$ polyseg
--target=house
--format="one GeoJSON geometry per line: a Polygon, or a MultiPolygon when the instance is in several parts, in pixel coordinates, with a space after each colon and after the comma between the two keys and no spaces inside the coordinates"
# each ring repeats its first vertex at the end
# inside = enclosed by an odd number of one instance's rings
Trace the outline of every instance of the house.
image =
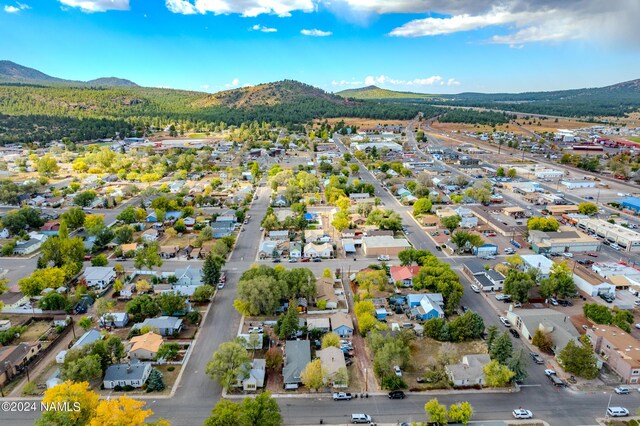
{"type": "Polygon", "coordinates": [[[275,199],[274,200],[273,205],[277,207],[284,207],[288,206],[288,202],[285,197],[284,195],[276,195],[275,199]]]}
{"type": "Polygon", "coordinates": [[[88,287],[99,287],[100,290],[108,286],[114,282],[116,278],[116,273],[114,267],[87,267],[84,273],[84,277],[88,287]]]}
{"type": "Polygon", "coordinates": [[[411,308],[411,315],[420,320],[425,321],[434,318],[443,318],[445,317],[443,309],[444,304],[442,295],[438,293],[431,293],[429,294],[409,294],[407,297],[409,308],[411,308]]]}
{"type": "MultiPolygon", "coordinates": [[[[73,345],[69,350],[78,349],[83,347],[94,343],[99,340],[103,339],[102,335],[99,331],[95,330],[89,330],[80,337],[73,345]]],[[[56,356],[56,363],[60,364],[64,363],[67,351],[62,349],[56,356]]]]}
{"type": "Polygon", "coordinates": [[[353,202],[360,202],[369,200],[372,196],[368,193],[353,193],[349,194],[349,199],[353,202]]]}
{"type": "Polygon", "coordinates": [[[502,290],[504,286],[505,276],[499,272],[495,270],[491,269],[492,270],[483,270],[482,273],[477,274],[473,275],[473,280],[477,286],[478,285],[481,290],[487,292],[494,291],[498,291],[502,290]]]}
{"type": "Polygon", "coordinates": [[[32,237],[26,241],[18,241],[13,251],[13,255],[28,255],[38,250],[44,242],[49,236],[42,234],[37,234],[33,233],[28,234],[32,237]]]}
{"type": "Polygon", "coordinates": [[[185,183],[185,182],[181,180],[176,180],[178,181],[174,181],[169,184],[169,189],[171,193],[178,193],[184,187],[185,183]]]}
{"type": "Polygon", "coordinates": [[[239,379],[238,387],[242,387],[245,392],[249,391],[250,392],[264,387],[266,374],[266,359],[254,359],[247,368],[248,372],[245,378],[239,379]]]}
{"type": "Polygon", "coordinates": [[[138,244],[136,243],[132,243],[128,244],[122,244],[120,247],[123,254],[129,253],[132,252],[136,252],[138,248],[138,244]]]}
{"type": "Polygon", "coordinates": [[[484,372],[484,366],[491,361],[489,354],[477,354],[475,355],[466,355],[462,358],[462,362],[458,364],[450,364],[445,366],[445,370],[454,386],[461,386],[486,385],[486,376],[484,372]]]}
{"type": "Polygon", "coordinates": [[[217,221],[210,224],[213,231],[213,238],[222,238],[230,235],[234,231],[236,226],[236,222],[228,221],[217,221]]]}
{"type": "Polygon", "coordinates": [[[287,230],[276,230],[272,231],[269,231],[268,235],[270,240],[275,241],[289,241],[289,231],[287,230]]]}
{"type": "Polygon", "coordinates": [[[348,314],[342,312],[338,312],[333,314],[329,317],[332,331],[339,336],[344,338],[348,338],[353,335],[354,327],[352,319],[348,314]]]}
{"type": "Polygon", "coordinates": [[[45,235],[50,236],[58,235],[60,227],[60,222],[58,221],[50,221],[46,223],[41,227],[40,232],[41,233],[45,235]]]}
{"type": "Polygon", "coordinates": [[[294,242],[290,244],[289,255],[290,258],[300,258],[302,255],[302,248],[301,243],[297,242],[294,242]]]}
{"type": "MultiPolygon", "coordinates": [[[[2,332],[6,331],[11,328],[12,325],[11,320],[0,320],[0,332],[2,332]]],[[[54,325],[55,326],[56,326],[55,322],[54,325]]],[[[63,324],[66,325],[66,324],[67,323],[63,324]]]]}
{"type": "Polygon", "coordinates": [[[382,308],[379,308],[375,310],[375,316],[377,320],[382,321],[386,321],[387,316],[387,312],[386,309],[382,308]]]}
{"type": "Polygon", "coordinates": [[[419,272],[421,268],[420,266],[414,266],[391,266],[390,271],[391,277],[396,286],[408,287],[412,287],[412,280],[419,272]]]}
{"type": "Polygon", "coordinates": [[[124,286],[120,292],[120,297],[123,298],[132,298],[134,293],[136,289],[135,283],[129,283],[124,286]]]}
{"type": "Polygon", "coordinates": [[[160,256],[164,259],[166,259],[175,258],[178,254],[180,249],[178,245],[174,245],[170,246],[160,246],[159,251],[160,256]]]}
{"type": "Polygon", "coordinates": [[[192,231],[196,223],[196,220],[192,217],[187,217],[183,219],[185,226],[188,231],[192,231]]]}
{"type": "Polygon", "coordinates": [[[191,268],[191,264],[185,268],[176,269],[174,273],[177,279],[175,285],[186,286],[202,286],[202,270],[198,268],[191,268]]]}
{"type": "Polygon", "coordinates": [[[259,258],[263,259],[268,258],[273,256],[274,250],[279,256],[282,251],[278,249],[278,245],[276,241],[265,240],[260,243],[260,246],[258,252],[259,258]]]}
{"type": "Polygon", "coordinates": [[[321,242],[326,243],[330,241],[330,237],[327,235],[323,229],[314,229],[310,230],[304,230],[304,234],[306,242],[310,243],[315,242],[321,242]]]}
{"type": "Polygon", "coordinates": [[[330,331],[331,327],[330,326],[330,322],[329,318],[318,317],[314,317],[310,316],[307,320],[307,329],[312,330],[316,329],[321,331],[322,333],[326,333],[330,331]]]}
{"type": "Polygon", "coordinates": [[[514,328],[520,330],[522,337],[531,341],[537,330],[540,330],[547,334],[551,337],[553,344],[552,350],[557,356],[570,340],[577,340],[580,336],[568,317],[564,313],[545,308],[541,309],[510,311],[507,312],[507,319],[510,321],[514,328]]]}
{"type": "Polygon", "coordinates": [[[10,381],[18,374],[22,372],[28,362],[39,353],[42,347],[41,343],[37,342],[32,343],[21,343],[17,345],[0,347],[0,386],[3,386],[10,381]]]}
{"type": "Polygon", "coordinates": [[[170,316],[163,316],[155,318],[149,318],[145,319],[142,323],[137,323],[131,328],[134,330],[142,328],[144,326],[149,326],[158,330],[159,333],[163,336],[169,336],[178,334],[182,329],[182,319],[170,316]]]}
{"type": "Polygon", "coordinates": [[[406,239],[402,238],[397,239],[391,236],[367,236],[362,238],[362,246],[366,257],[371,257],[383,255],[393,256],[397,256],[399,252],[411,247],[411,245],[406,239]]]}
{"type": "Polygon", "coordinates": [[[30,301],[29,297],[20,292],[13,292],[10,291],[0,294],[0,300],[3,304],[3,310],[17,309],[21,306],[26,305],[30,301]]]}
{"type": "Polygon", "coordinates": [[[158,222],[158,217],[155,211],[148,214],[147,213],[146,220],[147,222],[152,223],[158,222]]]}
{"type": "Polygon", "coordinates": [[[142,335],[132,337],[129,342],[130,346],[128,352],[130,359],[143,360],[155,360],[159,349],[164,342],[164,339],[160,335],[153,332],[149,332],[142,335]]]}
{"type": "Polygon", "coordinates": [[[152,242],[157,240],[158,238],[159,233],[157,229],[151,228],[142,233],[141,237],[143,241],[148,242],[152,242]]]}
{"type": "Polygon", "coordinates": [[[338,297],[334,289],[333,283],[334,283],[333,278],[322,277],[316,280],[316,286],[317,290],[316,303],[317,305],[317,301],[322,300],[326,301],[326,309],[337,309],[338,303],[338,297]]]}
{"type": "Polygon", "coordinates": [[[127,312],[113,312],[104,314],[99,320],[100,327],[109,327],[122,328],[126,326],[129,322],[129,318],[127,312]]]}
{"type": "Polygon", "coordinates": [[[621,379],[622,383],[633,384],[640,383],[640,342],[630,334],[615,326],[597,324],[586,330],[586,335],[589,339],[596,355],[602,358],[609,368],[615,372],[621,379]]]}
{"type": "Polygon", "coordinates": [[[330,346],[325,349],[317,351],[316,355],[321,361],[322,368],[326,371],[325,379],[327,384],[333,387],[344,388],[348,386],[348,377],[346,373],[346,364],[343,351],[341,349],[334,346],[330,346]]]}
{"type": "Polygon", "coordinates": [[[54,327],[66,327],[70,321],[70,316],[66,315],[54,315],[52,323],[54,327]]]}
{"type": "Polygon", "coordinates": [[[304,256],[309,257],[315,258],[316,257],[324,258],[328,258],[332,257],[333,253],[333,246],[328,243],[317,244],[309,243],[304,246],[304,256]]]}
{"type": "Polygon", "coordinates": [[[520,255],[523,260],[523,267],[524,271],[528,271],[533,268],[537,269],[539,273],[540,279],[548,278],[551,271],[551,267],[555,264],[553,261],[542,255],[537,254],[533,255],[520,255]]]}
{"type": "Polygon", "coordinates": [[[310,344],[308,340],[287,340],[285,346],[285,355],[283,371],[283,384],[285,389],[297,389],[301,383],[301,372],[311,360],[310,344]]]}
{"type": "Polygon", "coordinates": [[[152,369],[150,362],[142,362],[141,363],[115,364],[108,367],[105,373],[103,383],[104,389],[113,389],[119,387],[130,386],[136,388],[140,388],[145,384],[152,369]]]}
{"type": "Polygon", "coordinates": [[[6,228],[2,228],[4,229],[0,229],[0,238],[5,239],[9,238],[10,234],[8,229],[6,228]]]}

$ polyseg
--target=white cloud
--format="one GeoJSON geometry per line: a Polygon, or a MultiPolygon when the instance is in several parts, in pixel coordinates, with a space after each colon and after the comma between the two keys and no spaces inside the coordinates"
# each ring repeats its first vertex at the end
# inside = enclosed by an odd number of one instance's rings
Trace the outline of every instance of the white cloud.
{"type": "Polygon", "coordinates": [[[129,0],[58,0],[64,5],[79,8],[84,12],[103,12],[111,10],[129,10],[129,0]]]}
{"type": "Polygon", "coordinates": [[[229,83],[224,84],[224,87],[227,88],[235,88],[239,86],[240,82],[241,81],[237,78],[235,78],[229,83]]]}
{"type": "Polygon", "coordinates": [[[200,88],[204,90],[205,90],[209,89],[209,85],[205,84],[206,85],[201,85],[200,88]]]}
{"type": "Polygon", "coordinates": [[[358,86],[363,85],[363,81],[351,80],[344,80],[336,81],[338,80],[334,80],[330,83],[334,86],[358,86]]]}
{"type": "Polygon", "coordinates": [[[304,29],[300,31],[301,34],[306,36],[321,37],[331,36],[333,33],[329,31],[324,31],[317,29],[304,29]]]}
{"type": "Polygon", "coordinates": [[[193,14],[198,13],[203,14],[210,12],[216,15],[223,14],[239,14],[245,17],[254,17],[264,14],[273,14],[282,17],[286,17],[291,16],[291,12],[297,11],[310,12],[315,10],[314,0],[194,0],[166,0],[167,7],[171,12],[185,14],[193,14]]]}
{"type": "Polygon", "coordinates": [[[380,75],[378,76],[367,76],[364,80],[364,84],[368,86],[371,85],[382,85],[405,86],[422,86],[447,85],[449,86],[460,85],[460,82],[452,78],[445,80],[443,77],[436,75],[424,78],[417,78],[410,80],[405,80],[395,79],[385,75],[380,75]]]}
{"type": "Polygon", "coordinates": [[[256,24],[251,27],[250,30],[255,31],[259,31],[267,33],[273,33],[279,31],[275,28],[272,28],[260,25],[261,24],[256,24]]]}
{"type": "Polygon", "coordinates": [[[17,2],[16,3],[17,6],[9,5],[5,5],[3,10],[7,13],[18,13],[22,10],[30,9],[29,5],[17,2]]]}

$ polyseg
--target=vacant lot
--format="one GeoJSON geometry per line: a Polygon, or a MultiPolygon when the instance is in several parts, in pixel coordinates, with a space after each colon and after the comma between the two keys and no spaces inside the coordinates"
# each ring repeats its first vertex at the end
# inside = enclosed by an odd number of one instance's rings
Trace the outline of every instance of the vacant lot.
{"type": "MultiPolygon", "coordinates": [[[[369,119],[359,118],[342,117],[338,118],[330,118],[325,120],[332,125],[340,121],[344,121],[348,125],[354,125],[359,128],[371,128],[379,124],[382,125],[400,125],[405,126],[409,121],[393,120],[389,120],[369,119]]],[[[315,120],[315,123],[325,122],[324,118],[321,120],[315,120]]]]}
{"type": "MultiPolygon", "coordinates": [[[[493,132],[494,127],[486,125],[479,125],[459,123],[441,123],[436,121],[432,125],[433,128],[443,132],[449,133],[457,131],[461,132],[480,133],[489,133],[493,132]]],[[[527,133],[513,125],[506,124],[495,126],[495,130],[501,132],[510,132],[516,134],[527,135],[527,133]]]]}
{"type": "Polygon", "coordinates": [[[38,321],[30,324],[27,329],[18,339],[15,343],[30,342],[37,341],[50,327],[50,323],[47,321],[38,321]]]}

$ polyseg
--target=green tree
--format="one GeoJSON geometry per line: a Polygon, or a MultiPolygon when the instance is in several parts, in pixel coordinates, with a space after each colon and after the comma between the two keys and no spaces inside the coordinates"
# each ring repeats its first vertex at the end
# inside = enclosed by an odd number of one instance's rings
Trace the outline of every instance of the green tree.
{"type": "Polygon", "coordinates": [[[496,171],[496,176],[499,177],[505,177],[505,169],[502,167],[498,167],[498,169],[496,171]]]}
{"type": "Polygon", "coordinates": [[[66,310],[67,306],[67,301],[65,297],[54,291],[49,293],[41,299],[39,300],[38,305],[41,309],[45,311],[50,310],[66,310]]]}
{"type": "Polygon", "coordinates": [[[226,399],[220,399],[216,404],[212,411],[211,416],[205,420],[204,426],[244,426],[241,422],[242,418],[241,407],[240,403],[233,402],[226,399]]]}
{"type": "Polygon", "coordinates": [[[138,269],[145,267],[151,269],[155,266],[161,267],[163,263],[162,259],[159,254],[159,246],[157,242],[153,242],[145,245],[137,251],[134,261],[134,267],[138,269]]]}
{"type": "Polygon", "coordinates": [[[296,334],[299,329],[299,325],[297,305],[294,300],[289,300],[289,306],[286,313],[281,316],[281,320],[278,325],[278,334],[281,339],[287,339],[292,337],[296,334]]]}
{"type": "Polygon", "coordinates": [[[413,215],[416,216],[427,213],[431,213],[432,203],[430,198],[420,198],[414,203],[413,208],[413,215]]]}
{"type": "Polygon", "coordinates": [[[448,414],[446,405],[440,404],[436,398],[430,400],[425,404],[424,408],[429,422],[434,423],[440,425],[444,425],[448,424],[448,414]]]}
{"type": "Polygon", "coordinates": [[[441,220],[441,224],[447,229],[451,232],[452,232],[457,228],[461,221],[461,217],[458,215],[453,215],[451,216],[443,217],[441,220]]]}
{"type": "Polygon", "coordinates": [[[195,302],[205,302],[210,301],[216,289],[212,286],[205,284],[197,287],[192,296],[191,300],[195,302]]]}
{"type": "Polygon", "coordinates": [[[578,213],[591,216],[591,215],[598,213],[598,208],[596,204],[589,202],[583,202],[579,204],[578,209],[578,213]]]}
{"type": "Polygon", "coordinates": [[[588,379],[592,379],[596,377],[598,373],[596,358],[591,347],[588,345],[584,345],[571,339],[558,355],[558,361],[565,371],[574,375],[588,379]]]}
{"type": "Polygon", "coordinates": [[[254,425],[267,426],[281,426],[283,421],[280,411],[279,403],[273,398],[269,392],[262,392],[254,398],[245,398],[241,405],[241,420],[239,424],[242,426],[250,426],[254,425]]]}
{"type": "Polygon", "coordinates": [[[527,224],[528,230],[537,230],[547,232],[553,232],[559,230],[559,223],[555,218],[551,217],[533,217],[528,220],[527,224]]]}
{"type": "Polygon", "coordinates": [[[491,345],[489,352],[492,359],[502,364],[506,364],[507,360],[512,356],[513,349],[512,342],[507,332],[503,332],[495,338],[491,345]]]}
{"type": "Polygon", "coordinates": [[[570,297],[575,295],[577,293],[576,286],[573,279],[573,273],[566,262],[558,262],[553,264],[550,271],[549,277],[542,281],[540,291],[541,295],[547,298],[554,296],[570,297]]]}
{"type": "Polygon", "coordinates": [[[126,311],[134,322],[141,322],[145,319],[157,316],[161,310],[155,300],[149,295],[138,295],[137,297],[126,303],[126,311]]]}
{"type": "Polygon", "coordinates": [[[507,170],[507,175],[509,178],[513,178],[517,176],[517,172],[515,168],[511,168],[507,170]]]}
{"type": "Polygon", "coordinates": [[[506,256],[505,261],[513,268],[517,268],[523,265],[524,261],[520,255],[520,254],[516,253],[515,254],[508,256],[506,256]]]}
{"type": "Polygon", "coordinates": [[[498,327],[494,325],[490,325],[487,329],[487,336],[486,340],[487,348],[489,349],[492,347],[493,343],[497,337],[498,337],[499,333],[498,327]]]}
{"type": "Polygon", "coordinates": [[[78,358],[73,356],[73,353],[67,353],[65,357],[65,361],[60,368],[61,372],[61,378],[64,380],[70,380],[76,382],[81,382],[85,381],[89,382],[102,376],[102,371],[100,357],[97,355],[88,355],[78,358]]]}
{"type": "Polygon", "coordinates": [[[161,372],[155,368],[153,368],[150,373],[147,380],[147,387],[146,391],[148,392],[161,391],[165,389],[165,385],[163,376],[161,372]]]}
{"type": "Polygon", "coordinates": [[[585,303],[583,306],[583,312],[585,316],[593,321],[598,324],[611,324],[613,317],[610,311],[607,306],[596,304],[598,303],[585,303]]]}
{"type": "Polygon", "coordinates": [[[95,200],[97,196],[94,190],[89,190],[80,193],[74,197],[74,203],[79,206],[82,207],[89,207],[94,200],[95,200]]]}
{"type": "Polygon", "coordinates": [[[58,173],[59,167],[56,159],[50,154],[46,154],[38,160],[36,167],[37,171],[43,176],[49,177],[54,176],[58,173]]]}
{"type": "Polygon", "coordinates": [[[483,372],[485,373],[487,386],[494,387],[501,387],[507,385],[511,380],[514,376],[516,374],[506,366],[501,364],[495,359],[483,367],[483,372]]]}
{"type": "Polygon", "coordinates": [[[509,294],[514,301],[520,302],[524,303],[528,301],[530,289],[535,286],[535,282],[530,273],[513,269],[511,269],[507,274],[504,283],[504,293],[509,294]]]}
{"type": "Polygon", "coordinates": [[[107,351],[113,359],[114,363],[118,363],[125,357],[126,353],[125,348],[122,342],[121,338],[115,335],[111,335],[105,342],[107,351]]]}
{"type": "Polygon", "coordinates": [[[163,359],[169,361],[176,359],[178,355],[179,351],[179,345],[176,343],[163,343],[158,350],[156,355],[156,359],[163,359]]]}
{"type": "Polygon", "coordinates": [[[528,375],[527,368],[528,364],[527,356],[522,348],[516,352],[514,352],[507,362],[506,366],[514,373],[514,379],[519,380],[524,380],[528,375]]]}
{"type": "Polygon", "coordinates": [[[167,315],[174,315],[175,313],[182,312],[186,309],[186,304],[184,298],[177,293],[173,292],[165,292],[156,298],[156,302],[160,308],[163,313],[167,315]]]}
{"type": "Polygon", "coordinates": [[[220,278],[221,274],[221,269],[224,264],[224,260],[221,256],[217,256],[211,251],[205,260],[203,265],[202,274],[202,279],[203,283],[208,285],[215,286],[218,282],[220,278]]]}
{"type": "Polygon", "coordinates": [[[459,230],[451,234],[451,242],[457,246],[457,251],[460,253],[467,251],[471,251],[475,247],[481,246],[484,242],[482,238],[477,234],[472,233],[467,231],[459,230]]]}
{"type": "Polygon", "coordinates": [[[338,348],[340,347],[340,337],[334,333],[328,333],[323,336],[322,341],[322,349],[325,349],[332,346],[338,348]]]}
{"type": "Polygon", "coordinates": [[[62,213],[61,218],[67,225],[71,229],[73,230],[83,226],[86,219],[86,215],[84,211],[79,207],[72,207],[66,212],[62,213]]]}
{"type": "Polygon", "coordinates": [[[92,326],[92,322],[91,318],[87,317],[83,317],[78,321],[78,325],[83,329],[86,331],[88,331],[92,326]]]}
{"type": "Polygon", "coordinates": [[[470,310],[469,310],[462,315],[452,320],[449,325],[452,341],[462,341],[476,339],[480,337],[484,331],[485,325],[482,317],[476,313],[470,310]]]}
{"type": "Polygon", "coordinates": [[[136,209],[132,206],[126,206],[120,213],[116,218],[126,224],[137,222],[137,218],[136,209]]]}
{"type": "Polygon", "coordinates": [[[300,377],[303,384],[310,389],[317,391],[320,388],[324,386],[327,375],[327,371],[322,365],[321,360],[318,358],[308,363],[302,371],[300,377]]]}
{"type": "Polygon", "coordinates": [[[450,405],[448,413],[448,417],[452,422],[466,425],[472,417],[473,413],[473,408],[467,401],[459,403],[450,405]]]}
{"type": "Polygon", "coordinates": [[[105,254],[99,254],[91,259],[91,262],[92,266],[99,267],[107,266],[108,264],[108,260],[105,254]]]}
{"type": "Polygon", "coordinates": [[[227,391],[237,382],[238,378],[244,378],[248,373],[248,368],[250,361],[250,357],[246,350],[238,340],[222,343],[217,351],[213,354],[212,359],[207,365],[206,372],[210,377],[218,382],[227,391]]]}
{"type": "Polygon", "coordinates": [[[133,227],[128,225],[124,225],[117,228],[115,232],[115,239],[118,244],[127,244],[133,242],[133,237],[134,231],[133,227]]]}

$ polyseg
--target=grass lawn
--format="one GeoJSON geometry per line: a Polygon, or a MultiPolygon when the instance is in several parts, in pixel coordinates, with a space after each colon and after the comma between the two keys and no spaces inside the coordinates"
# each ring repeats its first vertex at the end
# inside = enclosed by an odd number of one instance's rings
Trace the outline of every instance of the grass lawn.
{"type": "Polygon", "coordinates": [[[39,337],[43,335],[51,326],[48,321],[36,321],[29,325],[27,330],[18,338],[16,343],[20,343],[27,342],[37,341],[39,337]]]}
{"type": "Polygon", "coordinates": [[[629,139],[631,141],[635,142],[640,143],[640,137],[627,137],[627,139],[629,139]]]}
{"type": "Polygon", "coordinates": [[[201,138],[205,138],[206,136],[206,134],[202,133],[194,133],[189,135],[189,138],[195,138],[193,139],[201,138]]]}

